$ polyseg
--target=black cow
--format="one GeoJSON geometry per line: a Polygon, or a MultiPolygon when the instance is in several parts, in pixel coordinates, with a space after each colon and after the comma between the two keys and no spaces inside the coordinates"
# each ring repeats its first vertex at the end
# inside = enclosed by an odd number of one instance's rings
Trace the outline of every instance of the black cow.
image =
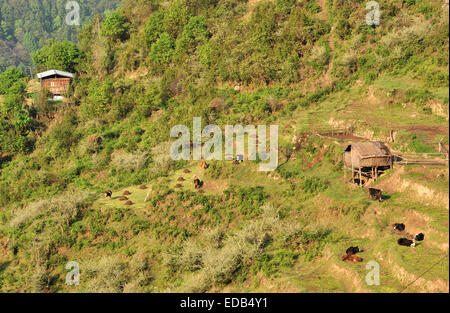
{"type": "Polygon", "coordinates": [[[414,247],[415,245],[415,244],[414,240],[410,240],[406,238],[399,238],[401,239],[397,239],[399,240],[397,241],[399,245],[406,246],[414,247]]]}
{"type": "Polygon", "coordinates": [[[416,234],[415,237],[415,241],[423,241],[424,239],[424,234],[422,233],[418,233],[420,234],[416,234]]]}
{"type": "Polygon", "coordinates": [[[369,194],[372,200],[376,201],[377,199],[380,202],[382,202],[382,191],[378,189],[373,188],[369,188],[369,194]]]}
{"type": "Polygon", "coordinates": [[[399,231],[401,232],[405,230],[405,225],[402,223],[396,223],[392,226],[394,226],[394,230],[399,231]]]}
{"type": "Polygon", "coordinates": [[[356,246],[356,247],[351,246],[353,247],[349,247],[346,251],[347,256],[348,255],[355,254],[359,252],[361,252],[363,251],[356,246]]]}
{"type": "Polygon", "coordinates": [[[107,198],[109,197],[110,199],[112,196],[112,191],[111,190],[107,190],[106,192],[105,190],[104,197],[107,198]]]}

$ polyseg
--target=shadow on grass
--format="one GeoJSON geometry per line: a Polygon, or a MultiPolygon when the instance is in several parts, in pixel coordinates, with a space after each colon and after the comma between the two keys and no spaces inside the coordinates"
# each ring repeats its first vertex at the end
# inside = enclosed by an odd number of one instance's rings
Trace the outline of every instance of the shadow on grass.
{"type": "Polygon", "coordinates": [[[11,262],[7,261],[8,262],[0,263],[0,273],[4,271],[9,266],[11,262]]]}

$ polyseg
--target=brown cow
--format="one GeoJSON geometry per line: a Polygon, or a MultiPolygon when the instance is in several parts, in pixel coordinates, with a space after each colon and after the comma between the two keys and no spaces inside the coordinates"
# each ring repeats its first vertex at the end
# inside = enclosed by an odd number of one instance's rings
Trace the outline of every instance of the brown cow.
{"type": "Polygon", "coordinates": [[[203,186],[203,182],[201,181],[199,180],[201,179],[196,178],[195,177],[194,182],[195,189],[199,189],[203,186]]]}
{"type": "Polygon", "coordinates": [[[199,162],[199,166],[203,169],[206,170],[209,166],[206,162],[202,162],[200,164],[199,162]]]}
{"type": "Polygon", "coordinates": [[[341,257],[342,261],[353,262],[362,262],[363,260],[363,259],[359,257],[354,254],[348,254],[341,257]]]}
{"type": "Polygon", "coordinates": [[[372,200],[376,201],[377,199],[380,202],[382,202],[382,191],[378,189],[373,188],[369,188],[369,194],[372,200]]]}

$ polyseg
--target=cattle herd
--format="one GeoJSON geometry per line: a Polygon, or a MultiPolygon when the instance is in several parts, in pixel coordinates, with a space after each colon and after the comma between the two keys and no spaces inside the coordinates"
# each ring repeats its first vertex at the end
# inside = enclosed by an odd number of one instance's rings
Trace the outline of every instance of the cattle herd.
{"type": "Polygon", "coordinates": [[[413,235],[406,232],[405,231],[406,226],[402,223],[397,223],[393,225],[394,233],[403,237],[403,238],[398,239],[397,243],[400,245],[405,246],[415,247],[416,246],[416,242],[419,242],[424,240],[424,234],[422,233],[417,234],[413,235]]]}
{"type": "MultiPolygon", "coordinates": [[[[414,235],[405,232],[405,225],[402,223],[395,223],[393,226],[394,233],[401,236],[397,241],[398,245],[404,246],[415,247],[416,243],[424,240],[424,235],[425,234],[421,233],[414,235]]],[[[364,259],[355,254],[365,251],[357,247],[350,246],[346,251],[346,254],[341,257],[342,261],[353,262],[362,262],[364,259]]],[[[378,189],[373,188],[369,188],[368,191],[369,195],[372,200],[382,202],[382,191],[378,189]]],[[[196,176],[194,176],[193,181],[195,189],[199,190],[199,192],[203,192],[202,188],[204,183],[196,176]]],[[[128,201],[124,204],[129,205],[133,204],[126,196],[132,194],[126,190],[120,199],[122,201],[128,201]]],[[[112,198],[112,190],[108,190],[104,192],[104,198],[112,198]]],[[[205,171],[209,166],[206,162],[202,162],[198,165],[205,171]]],[[[238,158],[232,162],[234,164],[239,164],[243,162],[243,158],[238,158]]],[[[177,181],[179,182],[183,182],[186,180],[182,177],[179,177],[177,181]]],[[[187,174],[192,172],[185,168],[184,173],[187,174]]],[[[147,187],[143,184],[139,189],[146,189],[147,187]]],[[[177,183],[176,188],[180,188],[183,186],[177,183]]]]}
{"type": "MultiPolygon", "coordinates": [[[[417,242],[420,242],[424,240],[424,234],[420,233],[413,235],[405,232],[406,226],[402,223],[395,223],[393,226],[393,230],[395,234],[401,237],[397,240],[397,244],[402,246],[415,247],[417,242]]],[[[356,255],[356,254],[364,251],[356,247],[351,246],[346,250],[346,254],[341,257],[342,261],[353,262],[361,262],[364,260],[356,255]]],[[[368,191],[369,195],[372,200],[382,202],[382,191],[378,189],[373,188],[369,188],[368,191]]]]}

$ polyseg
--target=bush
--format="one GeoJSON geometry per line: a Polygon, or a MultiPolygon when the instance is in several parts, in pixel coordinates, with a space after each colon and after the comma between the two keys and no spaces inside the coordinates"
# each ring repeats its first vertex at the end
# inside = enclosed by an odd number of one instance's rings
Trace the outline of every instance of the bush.
{"type": "Polygon", "coordinates": [[[325,179],[320,177],[314,176],[310,177],[307,177],[303,179],[299,185],[300,188],[306,193],[314,195],[324,191],[329,188],[329,182],[325,179]]]}
{"type": "Polygon", "coordinates": [[[175,42],[168,33],[162,33],[155,43],[152,45],[150,55],[151,60],[159,65],[166,65],[170,63],[175,50],[175,42]]]}
{"type": "Polygon", "coordinates": [[[126,273],[125,271],[127,266],[116,256],[106,256],[98,260],[93,260],[86,263],[83,268],[84,283],[82,285],[84,292],[97,293],[121,293],[127,280],[126,273]]]}
{"type": "Polygon", "coordinates": [[[297,259],[299,254],[297,253],[286,250],[280,250],[272,254],[263,254],[257,261],[255,265],[253,265],[251,269],[255,276],[260,270],[267,276],[271,276],[282,268],[287,268],[292,267],[295,263],[297,259]]]}
{"type": "Polygon", "coordinates": [[[164,23],[163,25],[164,17],[164,12],[163,10],[159,10],[155,12],[147,19],[144,29],[145,38],[149,46],[156,42],[160,35],[160,34],[164,33],[164,23]]]}
{"type": "Polygon", "coordinates": [[[102,26],[101,35],[108,37],[113,40],[121,40],[125,39],[128,32],[129,25],[128,25],[126,17],[119,12],[117,11],[112,13],[103,21],[102,26]]]}
{"type": "Polygon", "coordinates": [[[183,53],[190,52],[198,46],[207,42],[209,35],[206,22],[204,17],[192,17],[189,21],[187,25],[185,25],[181,38],[177,47],[180,53],[183,52],[183,53]]]}
{"type": "MultiPolygon", "coordinates": [[[[19,82],[23,82],[24,77],[25,79],[25,75],[20,69],[14,68],[9,68],[4,72],[0,74],[0,95],[3,95],[7,93],[10,93],[9,89],[16,83],[19,82]]],[[[13,92],[11,93],[17,94],[20,92],[13,92]]]]}
{"type": "Polygon", "coordinates": [[[50,135],[50,141],[53,145],[54,151],[57,155],[68,151],[73,145],[77,143],[79,139],[79,135],[76,134],[75,131],[78,121],[74,111],[70,111],[65,114],[63,118],[59,123],[55,125],[50,135]]]}
{"type": "Polygon", "coordinates": [[[177,38],[181,32],[183,28],[189,20],[190,16],[185,1],[179,0],[172,2],[170,6],[166,12],[164,18],[164,26],[167,33],[173,38],[177,38]]]}
{"type": "Polygon", "coordinates": [[[276,229],[279,222],[278,212],[270,205],[266,205],[261,209],[264,213],[259,219],[250,223],[224,240],[224,246],[220,249],[216,249],[209,247],[202,249],[195,248],[194,259],[189,260],[198,260],[198,251],[202,251],[201,262],[201,269],[185,283],[185,288],[191,292],[204,292],[214,285],[218,285],[227,284],[241,274],[245,280],[245,274],[249,266],[260,257],[266,244],[268,236],[276,229]]]}
{"type": "Polygon", "coordinates": [[[149,158],[148,152],[142,152],[128,153],[124,151],[115,151],[111,156],[111,165],[120,170],[130,171],[137,172],[143,168],[144,168],[149,158]]]}

